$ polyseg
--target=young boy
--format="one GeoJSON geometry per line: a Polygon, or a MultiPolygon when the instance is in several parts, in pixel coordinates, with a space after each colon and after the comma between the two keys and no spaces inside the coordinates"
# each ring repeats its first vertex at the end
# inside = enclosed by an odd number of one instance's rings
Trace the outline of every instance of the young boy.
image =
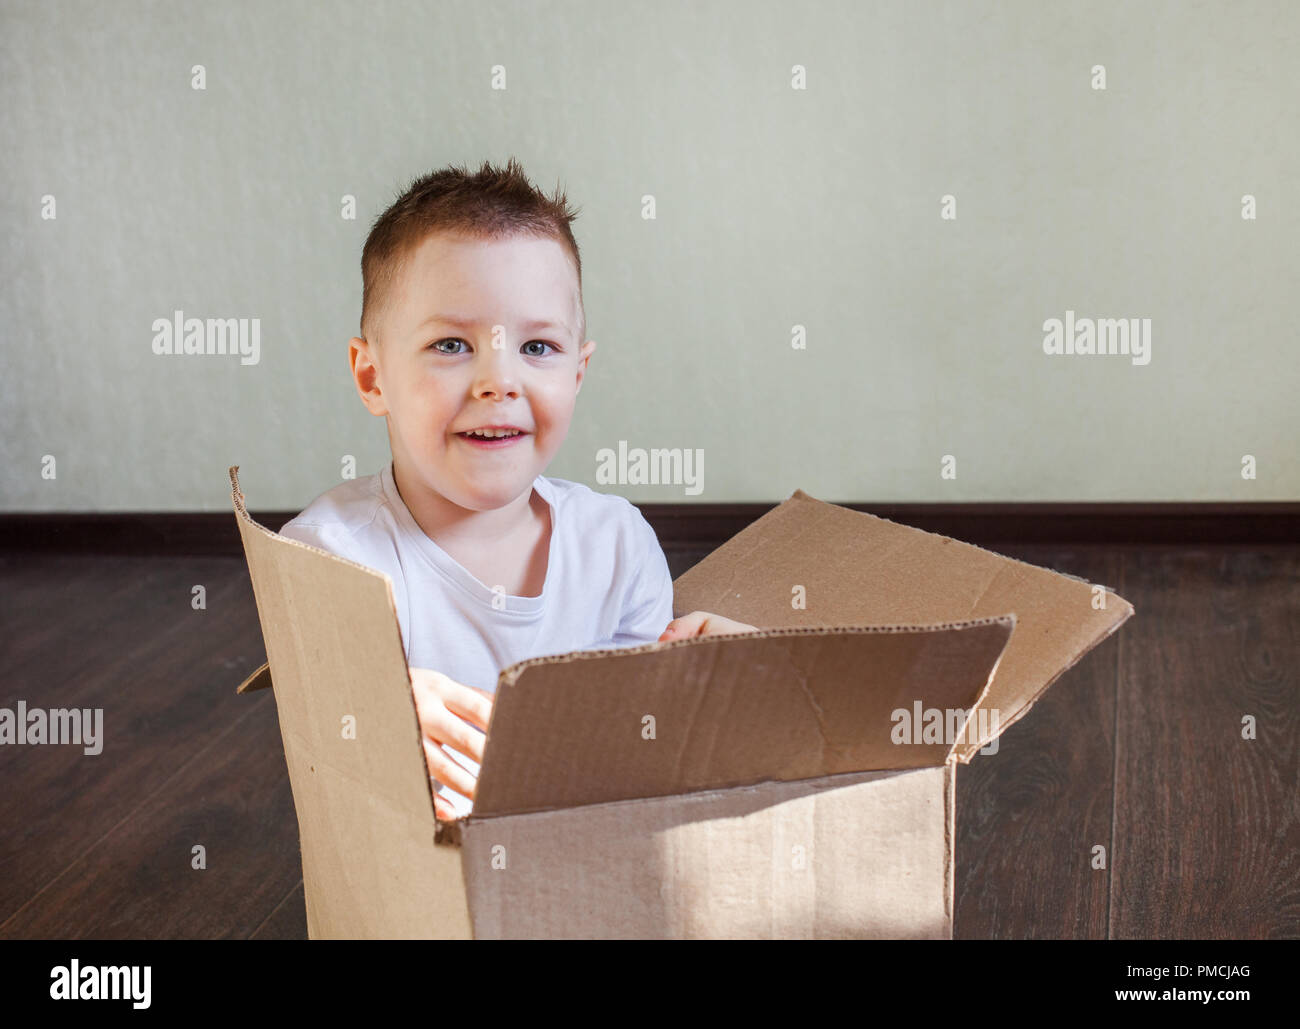
{"type": "Polygon", "coordinates": [[[565,438],[595,342],[587,340],[579,254],[565,197],[540,194],[512,158],[506,168],[446,168],[416,180],[374,224],[363,250],[361,336],[350,340],[349,358],[356,387],[369,412],[386,418],[393,461],[383,471],[327,490],[280,530],[282,534],[387,573],[393,581],[397,610],[439,818],[453,819],[470,812],[499,670],[514,662],[539,655],[754,630],[751,626],[700,611],[672,620],[672,580],[654,531],[629,501],[542,474],[565,438]]]}

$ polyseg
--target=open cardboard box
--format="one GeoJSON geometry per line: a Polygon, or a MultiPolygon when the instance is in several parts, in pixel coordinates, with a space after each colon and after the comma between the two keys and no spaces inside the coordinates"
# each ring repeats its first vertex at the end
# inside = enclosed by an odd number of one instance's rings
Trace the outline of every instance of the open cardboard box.
{"type": "Polygon", "coordinates": [[[386,575],[267,530],[250,519],[232,466],[232,493],[269,659],[238,691],[272,686],[299,824],[308,928],[310,938],[507,937],[952,937],[956,769],[1026,712],[1051,682],[1134,613],[1130,604],[1105,588],[795,492],[674,582],[674,616],[703,609],[761,627],[758,632],[533,658],[501,670],[473,813],[452,823],[437,820],[390,582],[386,575]]]}

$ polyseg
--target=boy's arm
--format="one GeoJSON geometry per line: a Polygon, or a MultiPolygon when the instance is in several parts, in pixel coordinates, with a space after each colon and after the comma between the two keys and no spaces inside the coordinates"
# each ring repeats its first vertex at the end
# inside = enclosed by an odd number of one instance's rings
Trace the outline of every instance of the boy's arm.
{"type": "Polygon", "coordinates": [[[673,585],[667,561],[652,527],[637,511],[643,543],[642,557],[635,565],[634,581],[626,592],[617,631],[606,645],[614,647],[639,645],[656,641],[672,619],[673,585]]]}
{"type": "Polygon", "coordinates": [[[757,631],[755,626],[699,610],[673,620],[673,584],[666,558],[652,528],[641,518],[641,525],[645,540],[644,556],[637,566],[638,572],[628,596],[618,631],[608,645],[616,647],[702,636],[757,631]]]}

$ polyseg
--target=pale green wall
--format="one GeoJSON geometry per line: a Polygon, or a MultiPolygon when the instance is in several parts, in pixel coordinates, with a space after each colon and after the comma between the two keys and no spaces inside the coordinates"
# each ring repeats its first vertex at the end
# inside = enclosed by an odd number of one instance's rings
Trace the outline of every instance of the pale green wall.
{"type": "Polygon", "coordinates": [[[7,510],[229,510],[226,467],[236,463],[254,508],[299,508],[338,479],[342,454],[368,474],[388,459],[383,423],[364,412],[346,372],[346,345],[360,315],[359,251],[370,223],[410,178],[440,165],[517,157],[543,189],[562,183],[578,206],[589,333],[599,343],[568,442],[547,472],[637,500],[780,501],[798,487],[827,500],[1274,500],[1300,497],[1296,290],[1300,4],[1159,2],[529,3],[5,3],[0,4],[0,212],[6,229],[0,278],[0,508],[7,510]],[[154,356],[151,323],[178,307],[196,316],[261,318],[262,361],[154,356]],[[632,446],[704,448],[705,492],[687,499],[682,487],[597,486],[594,453],[623,439],[632,446]],[[1152,360],[1044,356],[1042,323],[1070,309],[1082,316],[1151,318],[1152,360]],[[957,221],[940,220],[940,197],[957,196],[957,221]],[[357,220],[339,218],[344,193],[358,197],[357,220]],[[941,455],[957,456],[957,479],[940,479],[941,455]],[[1258,220],[1241,219],[1241,196],[1257,197],[1258,220]],[[207,91],[190,89],[193,64],[206,66],[207,91]],[[57,197],[57,221],[39,217],[43,195],[57,197]],[[1242,481],[1243,454],[1258,458],[1258,479],[1242,481]],[[791,89],[791,66],[806,66],[808,89],[791,89]],[[656,196],[657,220],[641,219],[642,194],[656,196]],[[807,350],[790,348],[793,325],[807,326],[807,350]],[[1107,90],[1090,88],[1094,64],[1106,66],[1107,90]],[[492,66],[505,66],[508,89],[491,89],[492,66]],[[57,479],[40,477],[45,454],[57,457],[57,479]]]}

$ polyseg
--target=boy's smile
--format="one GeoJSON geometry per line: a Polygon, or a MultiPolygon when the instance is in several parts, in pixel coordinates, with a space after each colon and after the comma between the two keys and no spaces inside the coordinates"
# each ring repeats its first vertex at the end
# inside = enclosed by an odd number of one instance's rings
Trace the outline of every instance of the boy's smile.
{"type": "Polygon", "coordinates": [[[581,314],[576,270],[566,250],[554,239],[519,236],[492,240],[442,233],[429,236],[405,258],[381,315],[378,340],[352,339],[350,354],[358,390],[371,413],[387,416],[397,488],[418,524],[433,538],[441,534],[485,543],[506,538],[535,516],[530,505],[532,481],[547,467],[567,435],[577,395],[595,342],[580,343],[581,314]]]}

